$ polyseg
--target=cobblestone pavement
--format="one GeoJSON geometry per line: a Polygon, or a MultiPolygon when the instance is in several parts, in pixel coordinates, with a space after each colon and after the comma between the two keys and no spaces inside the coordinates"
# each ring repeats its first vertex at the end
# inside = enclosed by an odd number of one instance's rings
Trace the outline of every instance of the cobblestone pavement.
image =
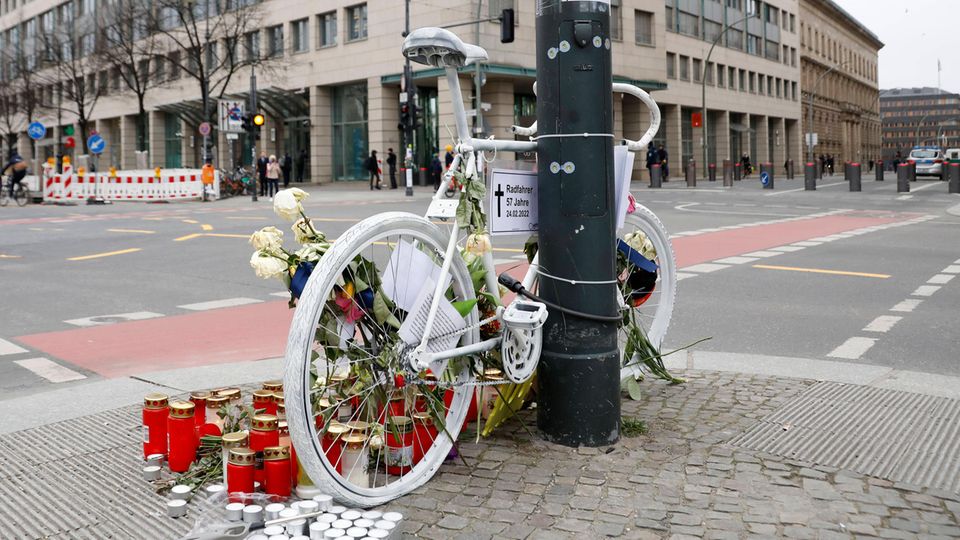
{"type": "MultiPolygon", "coordinates": [[[[711,372],[690,371],[687,384],[673,387],[656,380],[644,383],[645,396],[638,402],[624,401],[624,415],[645,421],[649,432],[609,448],[571,449],[548,444],[526,431],[519,420],[512,420],[493,437],[475,444],[466,432],[461,450],[470,466],[448,462],[428,485],[387,506],[406,515],[400,529],[404,537],[445,538],[825,538],[875,537],[890,538],[960,538],[960,494],[907,485],[730,446],[725,443],[807,388],[813,381],[711,372]]],[[[130,407],[0,437],[0,536],[18,538],[175,538],[193,525],[190,519],[171,520],[163,515],[163,501],[139,477],[139,408],[130,407]]],[[[526,410],[521,416],[529,429],[535,429],[535,412],[526,410]]]]}

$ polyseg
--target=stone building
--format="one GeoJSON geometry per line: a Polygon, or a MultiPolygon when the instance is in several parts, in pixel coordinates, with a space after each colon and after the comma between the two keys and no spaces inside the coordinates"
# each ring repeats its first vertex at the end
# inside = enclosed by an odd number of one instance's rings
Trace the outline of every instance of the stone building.
{"type": "MultiPolygon", "coordinates": [[[[832,0],[800,0],[800,45],[804,133],[813,132],[817,134],[817,144],[813,151],[814,155],[832,155],[836,162],[875,160],[879,158],[881,138],[878,75],[878,51],[884,46],[877,36],[832,0]],[[813,127],[810,126],[810,100],[813,93],[813,127]]],[[[806,159],[808,149],[805,142],[804,154],[806,159]]]]}
{"type": "MultiPolygon", "coordinates": [[[[656,140],[669,151],[673,175],[682,172],[678,164],[693,158],[700,164],[706,142],[711,163],[748,154],[754,162],[777,162],[801,158],[800,47],[802,27],[798,0],[611,0],[614,81],[631,83],[649,91],[660,105],[664,120],[656,140]],[[702,106],[704,88],[708,113],[706,139],[692,117],[702,106]],[[718,44],[707,62],[706,56],[716,38],[718,44]]],[[[215,39],[214,59],[226,52],[263,61],[257,73],[260,104],[266,120],[258,150],[305,157],[306,181],[323,182],[363,179],[362,161],[374,148],[384,157],[387,148],[400,149],[399,100],[403,60],[400,50],[405,16],[400,0],[327,0],[321,3],[290,0],[197,0],[201,16],[209,10],[212,20],[248,5],[259,6],[258,25],[239,40],[215,39]]],[[[472,101],[479,88],[481,111],[473,116],[477,134],[511,137],[510,124],[528,124],[535,116],[535,2],[511,0],[424,2],[411,0],[411,27],[434,26],[497,16],[504,7],[516,8],[516,42],[500,44],[498,21],[456,28],[463,39],[487,48],[491,60],[478,72],[472,67],[462,71],[462,88],[468,109],[478,109],[472,101]]],[[[198,84],[164,60],[153,60],[150,88],[144,97],[148,120],[143,139],[151,167],[197,166],[200,162],[202,105],[198,84]]],[[[1,0],[0,5],[0,38],[7,49],[19,47],[35,59],[38,72],[47,70],[37,32],[61,32],[80,54],[96,55],[111,28],[99,11],[123,1],[158,5],[144,0],[1,0]]],[[[120,84],[116,66],[104,65],[86,74],[87,87],[101,93],[89,116],[92,126],[106,138],[108,147],[101,161],[123,168],[133,167],[138,146],[136,97],[120,84]]],[[[452,142],[451,96],[440,71],[414,65],[422,127],[417,130],[417,165],[426,166],[432,152],[452,142]]],[[[7,144],[15,140],[26,156],[32,152],[23,133],[29,120],[39,119],[52,128],[39,144],[41,158],[63,151],[64,128],[79,121],[69,110],[47,106],[5,133],[7,144]]],[[[615,136],[637,139],[647,127],[647,113],[638,100],[630,96],[614,99],[615,136]]],[[[235,140],[213,130],[216,162],[225,169],[233,161],[249,162],[250,142],[243,133],[235,140]]],[[[222,97],[246,100],[249,90],[249,69],[233,76],[222,97]]],[[[53,84],[37,91],[54,97],[53,84]]],[[[635,177],[646,173],[640,156],[635,177]]],[[[9,61],[5,61],[4,78],[11,80],[9,61]]]]}
{"type": "Polygon", "coordinates": [[[944,148],[960,148],[960,94],[947,92],[936,88],[924,87],[922,88],[899,88],[880,91],[880,108],[882,117],[884,161],[893,161],[898,151],[904,159],[915,145],[938,145],[944,148]]]}

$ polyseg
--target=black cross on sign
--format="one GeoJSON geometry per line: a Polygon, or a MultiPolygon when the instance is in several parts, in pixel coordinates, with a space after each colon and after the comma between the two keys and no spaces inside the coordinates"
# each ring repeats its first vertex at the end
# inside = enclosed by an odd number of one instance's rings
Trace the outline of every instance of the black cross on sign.
{"type": "Polygon", "coordinates": [[[494,193],[497,199],[497,217],[501,217],[501,198],[506,194],[502,190],[502,185],[498,183],[497,189],[494,193]]]}

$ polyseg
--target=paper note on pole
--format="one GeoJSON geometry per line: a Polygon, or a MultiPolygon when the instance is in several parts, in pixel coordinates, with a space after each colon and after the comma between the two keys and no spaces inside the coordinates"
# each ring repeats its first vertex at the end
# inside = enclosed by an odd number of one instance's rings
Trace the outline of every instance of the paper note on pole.
{"type": "MultiPolygon", "coordinates": [[[[388,298],[392,299],[399,308],[409,312],[414,306],[425,280],[430,279],[434,284],[440,279],[441,267],[434,262],[429,256],[409,243],[401,240],[397,244],[381,277],[384,293],[388,298]]],[[[449,285],[452,278],[448,274],[445,278],[445,287],[449,285]]]]}
{"type": "MultiPolygon", "coordinates": [[[[467,327],[463,318],[453,305],[445,298],[441,297],[430,334],[432,339],[428,340],[426,348],[427,352],[442,352],[456,347],[461,335],[461,331],[467,327]]],[[[399,329],[398,334],[405,344],[417,347],[425,334],[427,321],[435,291],[436,283],[429,278],[422,282],[422,287],[413,307],[399,329]]],[[[445,371],[447,360],[430,363],[433,374],[440,375],[445,371]]]]}
{"type": "Polygon", "coordinates": [[[629,193],[635,153],[629,151],[627,146],[624,145],[614,146],[616,194],[615,206],[617,210],[617,221],[616,228],[619,229],[624,226],[625,219],[629,205],[629,193]]]}
{"type": "Polygon", "coordinates": [[[538,228],[538,210],[537,173],[532,171],[525,171],[501,169],[492,169],[491,182],[489,189],[489,208],[488,213],[490,234],[508,234],[536,232],[538,228]]]}

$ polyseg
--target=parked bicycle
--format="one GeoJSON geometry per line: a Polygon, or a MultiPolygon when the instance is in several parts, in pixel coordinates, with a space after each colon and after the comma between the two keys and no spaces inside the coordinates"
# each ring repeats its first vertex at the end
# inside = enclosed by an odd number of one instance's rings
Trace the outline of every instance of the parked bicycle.
{"type": "Polygon", "coordinates": [[[244,167],[238,166],[235,170],[231,172],[224,169],[220,169],[221,182],[220,187],[221,196],[226,197],[252,194],[254,190],[254,183],[252,174],[244,167]]]}
{"type": "MultiPolygon", "coordinates": [[[[29,201],[31,197],[30,191],[21,180],[13,190],[13,198],[18,206],[25,206],[29,201]]],[[[8,175],[3,175],[0,184],[0,206],[5,206],[8,204],[10,197],[10,187],[11,177],[8,175]]]]}
{"type": "MultiPolygon", "coordinates": [[[[320,489],[343,502],[365,507],[384,503],[417,488],[431,478],[448,456],[465,423],[486,419],[498,398],[517,405],[516,393],[527,391],[542,349],[540,329],[547,317],[547,306],[536,294],[542,270],[535,255],[521,280],[498,274],[486,235],[467,235],[485,187],[479,167],[486,151],[535,152],[537,142],[472,138],[461,99],[453,102],[458,137],[454,159],[424,217],[402,212],[387,212],[369,218],[346,230],[321,258],[301,293],[288,338],[285,363],[286,415],[299,462],[320,489]],[[464,200],[456,201],[445,196],[455,180],[464,200]],[[519,294],[503,306],[501,283],[519,294]]],[[[651,359],[636,347],[636,332],[642,327],[651,346],[660,346],[672,315],[676,287],[675,260],[668,236],[657,216],[638,204],[618,233],[617,294],[622,315],[621,342],[628,351],[622,363],[621,378],[635,376],[651,359]]],[[[414,61],[444,69],[452,96],[461,96],[458,68],[488,59],[483,48],[467,44],[445,29],[427,28],[413,31],[404,42],[404,55],[414,61]]],[[[644,149],[659,129],[660,114],[656,104],[642,89],[617,84],[613,89],[640,97],[650,112],[650,127],[639,141],[624,141],[633,150],[644,149]]],[[[534,135],[537,128],[514,127],[516,133],[534,135]]],[[[566,313],[562,307],[550,305],[564,316],[584,316],[566,313]]]]}

